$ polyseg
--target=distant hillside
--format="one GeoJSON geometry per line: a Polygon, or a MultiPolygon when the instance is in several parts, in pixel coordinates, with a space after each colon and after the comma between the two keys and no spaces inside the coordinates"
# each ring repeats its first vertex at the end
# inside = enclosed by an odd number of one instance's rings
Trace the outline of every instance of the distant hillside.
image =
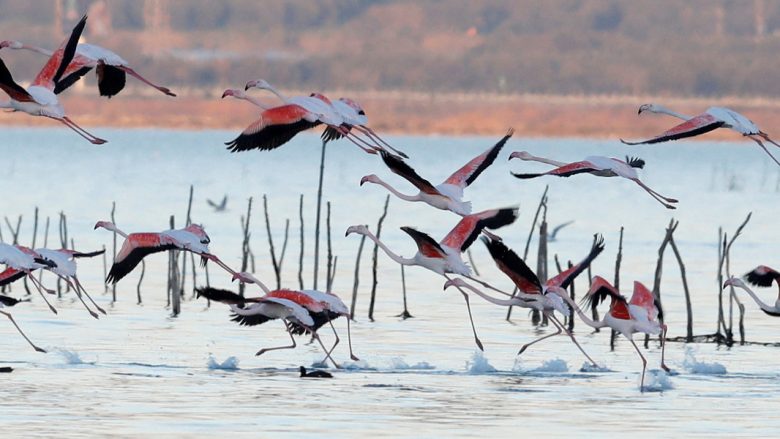
{"type": "MultiPolygon", "coordinates": [[[[173,86],[212,87],[243,84],[248,79],[262,77],[282,88],[311,89],[392,90],[513,93],[576,94],[629,94],[699,96],[780,96],[780,34],[780,2],[761,0],[661,0],[634,2],[611,0],[446,0],[382,0],[288,0],[172,0],[164,1],[112,0],[105,3],[79,0],[50,1],[0,0],[0,39],[18,39],[52,48],[83,11],[91,10],[87,40],[113,48],[151,78],[173,86]]],[[[18,78],[32,75],[42,64],[37,55],[14,53],[0,52],[18,78]]]]}

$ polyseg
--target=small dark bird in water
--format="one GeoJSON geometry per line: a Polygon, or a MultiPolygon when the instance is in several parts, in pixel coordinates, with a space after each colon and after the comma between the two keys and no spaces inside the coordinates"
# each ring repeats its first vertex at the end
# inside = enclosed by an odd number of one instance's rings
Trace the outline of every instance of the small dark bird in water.
{"type": "Polygon", "coordinates": [[[14,370],[13,369],[12,367],[0,367],[0,373],[10,373],[14,370]]]}
{"type": "Polygon", "coordinates": [[[299,371],[300,369],[300,378],[333,378],[332,374],[325,371],[317,370],[312,371],[308,373],[304,366],[300,366],[299,371]]]}
{"type": "Polygon", "coordinates": [[[228,195],[225,195],[220,203],[218,204],[213,201],[209,199],[207,199],[207,203],[213,208],[215,212],[223,212],[226,210],[227,196],[228,195]]]}

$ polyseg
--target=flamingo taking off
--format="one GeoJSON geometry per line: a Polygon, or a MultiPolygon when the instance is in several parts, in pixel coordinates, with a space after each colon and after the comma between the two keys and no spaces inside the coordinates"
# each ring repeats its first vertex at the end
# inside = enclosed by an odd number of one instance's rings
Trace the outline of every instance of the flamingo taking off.
{"type": "Polygon", "coordinates": [[[503,306],[518,306],[539,311],[547,317],[556,328],[556,332],[543,336],[524,345],[520,348],[518,355],[522,354],[528,347],[545,339],[553,337],[565,332],[579,349],[592,364],[597,365],[593,359],[585,352],[571,332],[557,318],[554,314],[555,309],[568,317],[569,309],[559,296],[551,292],[556,291],[560,294],[566,294],[566,290],[576,277],[590,266],[592,262],[604,249],[603,238],[594,238],[594,242],[589,253],[582,261],[552,278],[543,284],[536,275],[518,255],[501,241],[484,237],[482,239],[498,268],[511,279],[518,289],[519,294],[504,300],[493,298],[459,278],[445,284],[445,288],[454,285],[465,287],[492,303],[503,306]]]}
{"type": "MultiPolygon", "coordinates": [[[[311,308],[309,310],[315,322],[312,328],[316,331],[327,322],[330,326],[336,339],[332,347],[328,350],[328,354],[332,353],[340,341],[338,334],[333,325],[332,320],[342,316],[346,318],[348,337],[348,344],[350,353],[350,357],[354,362],[360,359],[355,356],[352,349],[350,323],[351,317],[351,312],[345,303],[336,295],[330,292],[324,292],[316,290],[300,290],[299,292],[309,297],[324,309],[315,313],[311,308]]],[[[273,292],[262,282],[250,273],[244,272],[240,272],[233,276],[234,281],[236,279],[243,283],[250,283],[257,284],[264,292],[267,295],[273,292]]],[[[294,334],[304,333],[306,328],[295,328],[294,334]]]]}
{"type": "Polygon", "coordinates": [[[260,349],[255,356],[259,356],[270,351],[284,349],[292,349],[297,347],[293,334],[306,332],[311,334],[320,344],[326,355],[326,359],[330,359],[338,369],[338,364],[333,360],[321,340],[314,327],[316,323],[313,314],[318,314],[324,312],[324,307],[310,297],[298,291],[288,290],[278,290],[272,291],[262,297],[246,298],[227,290],[206,287],[195,290],[198,296],[229,305],[232,312],[231,320],[243,326],[255,326],[276,319],[281,319],[292,341],[292,345],[260,349]]]}
{"type": "MultiPolygon", "coordinates": [[[[401,227],[401,230],[410,235],[417,245],[418,251],[412,258],[407,258],[397,255],[383,243],[364,225],[352,225],[347,230],[345,236],[354,233],[366,236],[373,241],[393,260],[402,265],[424,267],[451,280],[450,274],[457,274],[472,279],[470,267],[463,261],[461,255],[485,229],[496,229],[511,224],[516,220],[518,213],[518,208],[504,208],[484,211],[475,214],[464,216],[442,241],[438,242],[428,235],[409,227],[401,227]]],[[[484,350],[481,342],[477,336],[471,312],[468,294],[458,287],[466,303],[476,344],[480,349],[484,350]]]]}
{"type": "Polygon", "coordinates": [[[0,88],[10,96],[11,100],[7,102],[0,102],[0,108],[8,108],[14,111],[22,111],[30,115],[47,117],[59,121],[93,144],[104,144],[105,140],[98,138],[87,132],[66,116],[64,108],[58,100],[55,90],[64,80],[63,75],[74,56],[78,40],[85,26],[87,17],[85,15],[74,28],[70,36],[52,55],[29,87],[25,89],[15,82],[4,62],[0,58],[0,88]]]}
{"type": "Polygon", "coordinates": [[[33,343],[22,330],[18,325],[11,314],[6,311],[1,310],[6,307],[12,307],[22,301],[5,295],[0,295],[0,313],[8,318],[27,342],[38,352],[46,353],[46,351],[33,343]]]}
{"type": "Polygon", "coordinates": [[[627,157],[625,161],[619,159],[602,156],[590,156],[581,161],[569,163],[564,163],[533,156],[526,151],[511,153],[509,159],[517,158],[551,164],[558,167],[550,171],[542,173],[512,173],[516,178],[527,179],[548,175],[567,177],[582,173],[587,173],[602,177],[612,177],[619,176],[633,181],[637,184],[668,209],[676,209],[671,203],[678,203],[676,199],[665,197],[647,186],[639,178],[636,169],[642,169],[645,164],[643,159],[627,157]]]}
{"type": "MultiPolygon", "coordinates": [[[[777,271],[767,266],[761,265],[746,274],[745,277],[750,284],[762,287],[770,287],[774,281],[780,290],[780,272],[777,271]]],[[[773,306],[763,302],[758,297],[740,278],[732,277],[725,281],[723,288],[728,286],[732,286],[740,288],[750,295],[762,311],[768,315],[775,317],[780,317],[780,292],[773,306]]]]}
{"type": "Polygon", "coordinates": [[[666,114],[686,121],[648,140],[634,142],[630,142],[620,139],[623,143],[628,145],[651,144],[692,137],[712,131],[718,128],[729,128],[756,142],[772,159],[780,167],[780,162],[772,155],[761,140],[765,140],[780,148],[780,145],[775,142],[753,122],[743,115],[733,110],[722,107],[710,107],[705,112],[693,117],[683,115],[660,105],[651,103],[639,106],[638,114],[646,112],[666,114]]]}
{"type": "MultiPolygon", "coordinates": [[[[125,86],[127,73],[146,84],[169,96],[177,96],[170,89],[153,84],[132,69],[127,61],[109,49],[94,44],[82,43],[77,45],[75,54],[62,76],[62,80],[55,86],[53,92],[57,95],[72,85],[94,68],[97,76],[100,96],[110,98],[119,93],[125,86]]],[[[28,50],[51,57],[54,52],[38,47],[24,44],[18,41],[8,40],[0,42],[0,49],[4,48],[28,50]]]]}
{"type": "Polygon", "coordinates": [[[106,283],[116,283],[132,271],[141,261],[147,255],[164,251],[177,249],[192,252],[201,256],[204,265],[209,259],[233,275],[237,273],[210,252],[208,246],[211,240],[201,225],[192,224],[182,229],[167,230],[162,232],[151,232],[126,234],[109,221],[98,221],[93,229],[103,228],[117,233],[126,238],[114,262],[106,279],[106,283]]]}
{"type": "Polygon", "coordinates": [[[380,152],[381,157],[391,171],[407,180],[420,191],[415,195],[408,195],[401,193],[374,174],[363,177],[360,182],[361,186],[367,182],[377,184],[384,187],[400,199],[413,202],[423,202],[438,209],[451,211],[462,216],[471,214],[471,202],[462,201],[463,191],[489,166],[494,162],[500,151],[508,140],[514,134],[511,128],[500,141],[483,153],[474,158],[450,176],[442,183],[436,186],[420,176],[407,164],[402,160],[385,152],[380,152]]]}
{"type": "MultiPolygon", "coordinates": [[[[0,242],[0,264],[3,264],[10,268],[23,273],[28,277],[50,309],[56,315],[57,311],[49,302],[44,292],[51,294],[55,292],[45,288],[32,274],[32,271],[45,267],[54,267],[55,263],[42,257],[29,249],[0,242]]],[[[6,277],[18,276],[15,271],[11,273],[6,273],[6,277]]],[[[0,278],[0,282],[4,281],[0,278]]]]}
{"type": "Polygon", "coordinates": [[[632,338],[636,332],[654,335],[660,334],[661,342],[661,367],[668,372],[669,368],[664,364],[665,342],[667,327],[659,321],[662,317],[662,307],[650,290],[640,282],[635,281],[632,297],[628,300],[613,286],[605,279],[599,276],[594,276],[589,292],[584,299],[584,303],[594,308],[608,297],[611,299],[609,311],[602,320],[595,321],[588,317],[573,300],[564,293],[558,293],[577,313],[586,324],[596,329],[600,328],[609,327],[627,338],[635,348],[643,363],[640,388],[644,391],[644,379],[647,361],[632,338]]]}

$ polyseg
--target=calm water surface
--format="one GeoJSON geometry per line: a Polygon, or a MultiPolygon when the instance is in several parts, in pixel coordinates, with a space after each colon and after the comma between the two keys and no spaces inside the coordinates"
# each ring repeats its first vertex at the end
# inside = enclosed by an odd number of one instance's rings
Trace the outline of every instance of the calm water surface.
{"type": "MultiPolygon", "coordinates": [[[[15,367],[0,386],[0,425],[3,437],[57,437],[166,435],[199,436],[233,432],[243,437],[278,436],[412,437],[442,435],[455,437],[584,434],[654,436],[775,436],[780,423],[780,363],[773,347],[668,344],[667,361],[675,371],[670,377],[653,371],[647,378],[653,391],[641,393],[638,387],[641,362],[625,339],[610,353],[606,333],[594,334],[577,321],[576,331],[586,349],[605,369],[581,372],[584,358],[565,338],[557,337],[534,346],[517,359],[518,346],[550,331],[532,328],[524,311],[515,312],[513,325],[502,320],[505,311],[474,298],[475,321],[487,351],[477,355],[460,295],[440,290],[444,280],[418,267],[406,270],[409,307],[415,318],[403,322],[395,316],[402,310],[400,268],[381,254],[375,323],[366,318],[371,283],[370,256],[363,260],[353,336],[360,362],[350,362],[343,342],[335,357],[347,367],[330,380],[300,380],[296,367],[320,361],[320,351],[301,337],[298,349],[253,356],[257,349],[289,342],[280,322],[245,329],[230,322],[226,308],[188,299],[177,319],[165,307],[166,255],[148,257],[141,307],[135,303],[137,271],[118,284],[116,304],[102,290],[103,267],[101,259],[79,261],[81,280],[110,314],[94,321],[69,294],[58,301],[59,315],[52,315],[37,296],[13,309],[15,318],[35,342],[51,351],[46,355],[33,352],[6,321],[0,322],[0,364],[15,367]]],[[[620,226],[626,227],[621,282],[626,287],[636,278],[651,286],[658,247],[671,217],[681,221],[675,237],[685,260],[694,306],[695,333],[711,333],[715,330],[717,297],[716,271],[718,226],[731,233],[751,210],[754,217],[734,247],[730,266],[739,275],[759,264],[777,265],[778,172],[752,143],[681,142],[631,149],[612,141],[515,138],[466,194],[476,210],[520,204],[521,218],[501,234],[521,254],[540,194],[550,184],[549,226],[575,219],[550,246],[550,254],[575,261],[586,255],[594,232],[604,234],[608,248],[593,265],[593,273],[612,278],[620,226]],[[641,156],[648,162],[642,178],[660,193],[680,199],[678,211],[667,211],[630,181],[582,176],[519,181],[508,170],[545,170],[544,165],[505,160],[510,151],[523,149],[566,162],[592,154],[641,156]]],[[[291,233],[283,268],[283,284],[296,288],[299,250],[298,194],[304,193],[306,287],[312,285],[313,225],[320,144],[314,134],[302,135],[277,152],[230,154],[221,147],[235,132],[94,129],[111,143],[98,148],[61,129],[2,128],[0,213],[12,220],[23,213],[21,241],[30,244],[34,206],[53,220],[48,242],[54,242],[59,211],[68,214],[69,235],[81,250],[93,250],[112,243],[109,232],[91,230],[96,220],[108,218],[115,200],[117,225],[128,231],[164,230],[171,214],[182,224],[190,184],[195,185],[193,220],[204,224],[212,240],[211,249],[232,266],[240,265],[241,220],[248,197],[254,197],[251,244],[257,259],[256,275],[274,283],[262,213],[262,194],[267,194],[277,252],[282,243],[285,219],[291,219],[291,233]],[[228,211],[214,213],[204,200],[218,200],[228,193],[228,211]]],[[[342,141],[328,147],[324,197],[332,203],[332,252],[339,257],[333,291],[349,301],[359,237],[342,235],[351,224],[377,224],[386,192],[376,185],[357,186],[361,176],[374,172],[407,193],[412,187],[391,173],[375,158],[342,141]]],[[[435,183],[500,138],[390,137],[390,141],[407,152],[418,172],[435,183]]],[[[382,235],[389,246],[406,257],[414,254],[414,244],[398,227],[411,224],[439,239],[458,221],[452,214],[392,198],[382,235]]],[[[671,336],[684,335],[686,317],[678,268],[668,252],[662,291],[671,336]]],[[[777,320],[764,315],[745,296],[747,339],[754,341],[778,341],[777,320]]],[[[486,280],[510,288],[479,242],[472,247],[476,265],[486,280]]],[[[212,266],[210,284],[231,288],[230,278],[212,266]]],[[[657,370],[660,350],[654,343],[646,352],[650,369],[657,370]]],[[[758,292],[770,303],[776,298],[774,288],[758,292]]],[[[14,286],[13,295],[24,296],[22,286],[14,286]]],[[[577,282],[578,295],[586,289],[584,282],[577,282]]]]}

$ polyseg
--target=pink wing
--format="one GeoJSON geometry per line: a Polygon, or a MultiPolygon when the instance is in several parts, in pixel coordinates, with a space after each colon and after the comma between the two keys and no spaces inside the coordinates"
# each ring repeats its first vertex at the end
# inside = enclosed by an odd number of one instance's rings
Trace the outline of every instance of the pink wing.
{"type": "Polygon", "coordinates": [[[461,251],[465,251],[474,241],[484,228],[496,229],[512,223],[517,218],[518,212],[518,208],[505,208],[503,209],[494,209],[481,212],[463,217],[441,242],[442,245],[461,251]]]}
{"type": "Polygon", "coordinates": [[[714,130],[724,125],[725,122],[707,113],[703,113],[680,124],[649,140],[634,142],[628,142],[621,139],[624,144],[632,145],[643,144],[651,144],[695,136],[714,130]]]}
{"type": "Polygon", "coordinates": [[[60,80],[63,74],[74,57],[78,43],[86,23],[87,16],[85,15],[74,28],[71,34],[51,56],[34,80],[32,85],[43,87],[53,91],[56,85],[60,80]]]}
{"type": "Polygon", "coordinates": [[[471,184],[483,171],[495,161],[500,151],[508,140],[513,134],[513,129],[510,129],[507,134],[496,144],[482,154],[473,159],[445,180],[444,184],[451,184],[459,187],[464,188],[471,184]]]}
{"type": "Polygon", "coordinates": [[[643,284],[641,282],[635,281],[633,294],[629,302],[629,304],[638,306],[646,310],[648,315],[649,320],[655,320],[659,312],[658,308],[656,306],[654,297],[651,291],[643,284]]]}
{"type": "Polygon", "coordinates": [[[590,162],[586,161],[580,161],[567,164],[556,168],[550,171],[541,173],[512,173],[513,176],[522,179],[528,179],[548,175],[552,175],[566,177],[582,173],[591,173],[600,169],[596,167],[590,162]]]}

